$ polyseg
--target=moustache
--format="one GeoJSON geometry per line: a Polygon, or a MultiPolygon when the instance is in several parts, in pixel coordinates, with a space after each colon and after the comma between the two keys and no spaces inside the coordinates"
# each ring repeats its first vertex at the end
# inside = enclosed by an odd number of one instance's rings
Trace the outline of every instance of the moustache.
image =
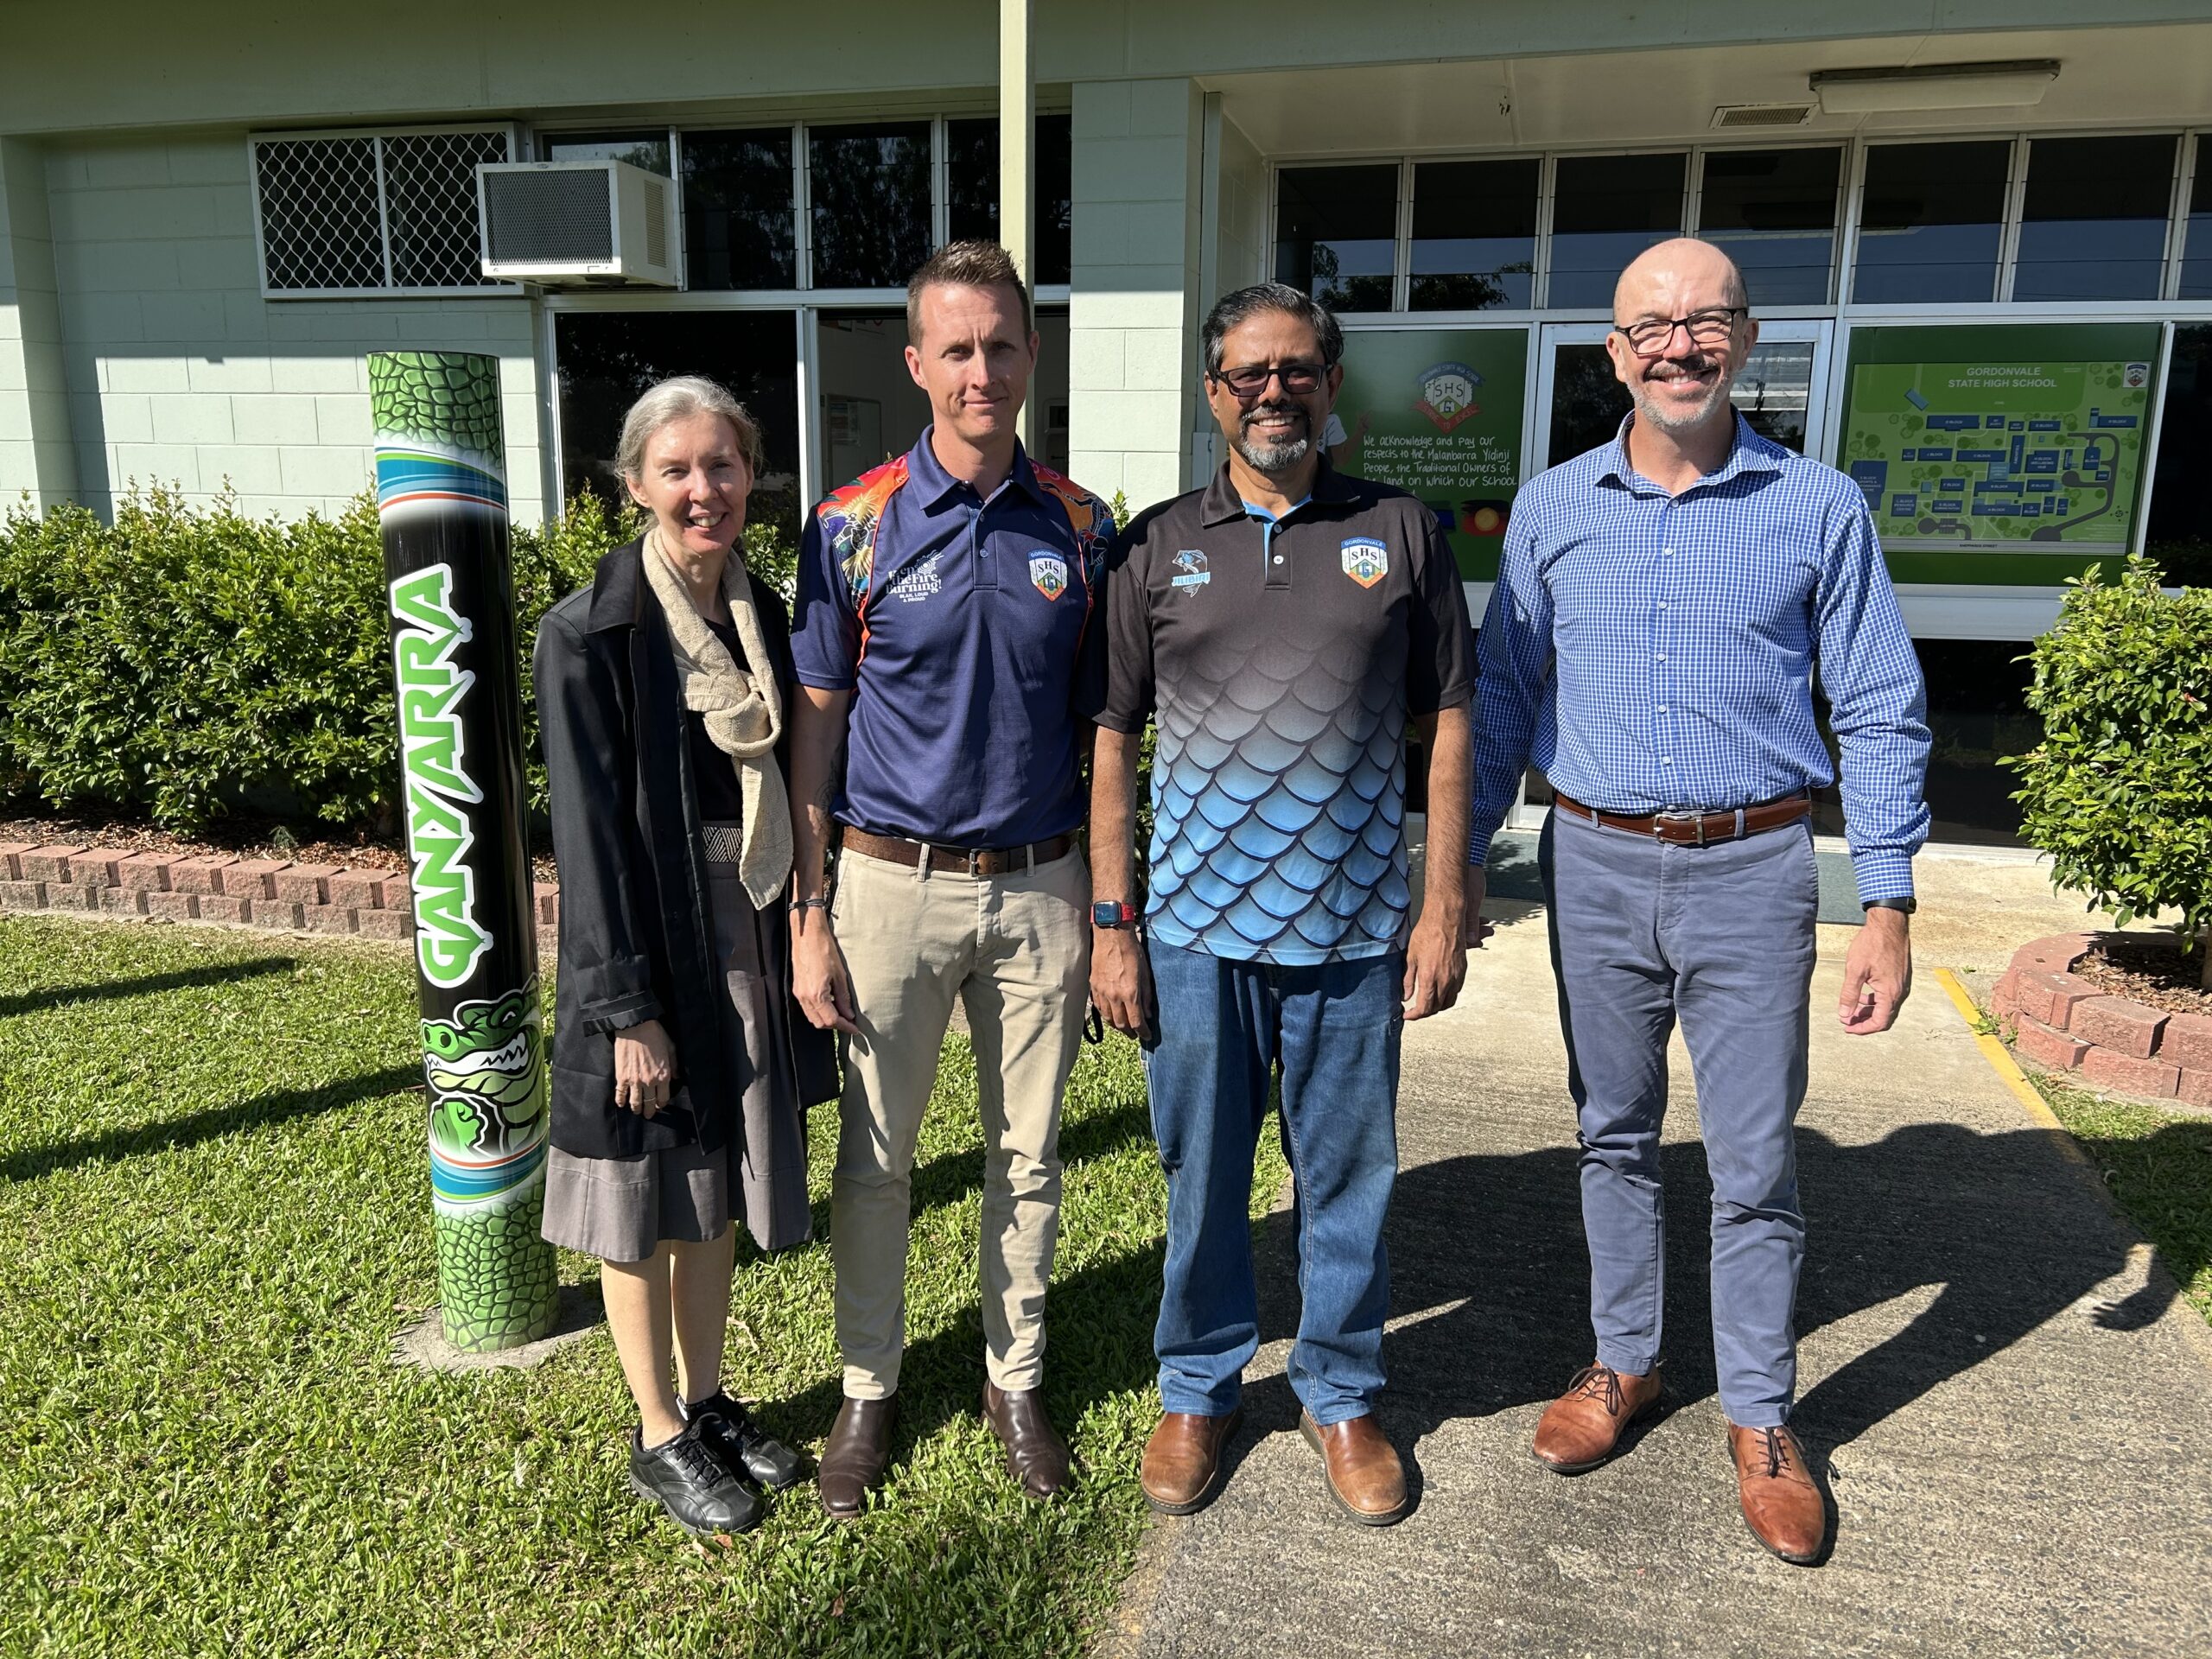
{"type": "Polygon", "coordinates": [[[1685,359],[1662,359],[1655,362],[1644,371],[1643,378],[1648,380],[1669,380],[1683,376],[1701,374],[1719,367],[1719,360],[1709,353],[1700,353],[1685,359]],[[1674,372],[1662,374],[1662,369],[1674,372]]]}

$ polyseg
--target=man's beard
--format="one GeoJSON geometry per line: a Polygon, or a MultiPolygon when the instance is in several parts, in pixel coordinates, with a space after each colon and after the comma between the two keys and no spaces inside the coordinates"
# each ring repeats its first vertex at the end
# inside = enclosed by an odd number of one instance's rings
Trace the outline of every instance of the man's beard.
{"type": "Polygon", "coordinates": [[[1268,475],[1287,470],[1303,461],[1312,448],[1310,417],[1303,408],[1294,404],[1261,404],[1242,414],[1236,435],[1230,441],[1237,454],[1257,472],[1268,475]],[[1298,435],[1276,443],[1265,443],[1249,435],[1251,423],[1265,416],[1286,414],[1295,416],[1307,429],[1298,435]]]}
{"type": "MultiPolygon", "coordinates": [[[[1731,377],[1724,373],[1716,376],[1705,397],[1693,409],[1685,411],[1676,405],[1662,405],[1649,390],[1652,382],[1641,376],[1630,387],[1637,420],[1669,432],[1688,431],[1706,424],[1728,399],[1731,389],[1731,377]]],[[[1699,372],[1714,361],[1709,357],[1701,355],[1675,365],[1699,372]]]]}

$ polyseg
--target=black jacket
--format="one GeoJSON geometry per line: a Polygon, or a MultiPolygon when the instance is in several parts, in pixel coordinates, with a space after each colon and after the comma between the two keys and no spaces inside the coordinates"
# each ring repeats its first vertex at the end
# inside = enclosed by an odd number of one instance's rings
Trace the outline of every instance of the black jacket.
{"type": "MultiPolygon", "coordinates": [[[[550,782],[551,825],[560,884],[556,1022],[551,1065],[551,1143],[575,1155],[622,1158],[694,1141],[709,1150],[742,1141],[736,1103],[746,1079],[731,1077],[722,1021],[733,1017],[715,948],[703,849],[674,652],[663,610],[642,570],[642,542],[633,541],[601,560],[593,583],[550,609],[538,627],[533,671],[550,782]],[[652,1119],[613,1104],[613,1033],[652,1018],[662,1021],[677,1051],[677,1084],[668,1107],[652,1119]]],[[[771,1049],[791,1058],[798,1111],[838,1091],[833,1040],[805,1020],[785,989],[771,1049]]],[[[755,577],[752,591],[787,712],[795,695],[786,607],[755,577]]],[[[789,988],[789,917],[779,903],[762,916],[764,970],[789,988]]],[[[776,758],[787,769],[787,741],[776,758]]]]}

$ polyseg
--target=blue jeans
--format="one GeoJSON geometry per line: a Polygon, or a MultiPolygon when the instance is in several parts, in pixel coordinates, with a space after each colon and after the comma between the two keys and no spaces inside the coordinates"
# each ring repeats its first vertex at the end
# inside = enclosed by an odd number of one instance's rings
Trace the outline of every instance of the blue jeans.
{"type": "Polygon", "coordinates": [[[1580,1141],[1582,1208],[1591,1259],[1592,1313],[1599,1362],[1630,1375],[1648,1372],[1662,1355],[1665,1225],[1658,1150],[1668,1094],[1667,1042],[1678,1017],[1690,1057],[1711,1182],[1711,1305],[1719,1398],[1732,1423],[1758,1428],[1787,1421],[1796,1383],[1793,1311],[1806,1237],[1794,1170],[1794,1122],[1806,1090],[1809,980],[1815,956],[1816,864],[1805,823],[1706,847],[1671,845],[1554,810],[1539,846],[1580,1141]]]}
{"type": "Polygon", "coordinates": [[[1401,1048],[1402,957],[1398,953],[1300,967],[1235,961],[1155,942],[1148,947],[1160,1028],[1145,1052],[1153,1125],[1170,1194],[1163,1294],[1154,1339],[1165,1411],[1222,1416],[1234,1408],[1259,1335],[1249,1214],[1255,1151],[1279,1066],[1284,1140],[1293,1167],[1301,1318],[1287,1372],[1295,1394],[1321,1427],[1366,1414],[1384,1380],[1381,1349],[1388,1300],[1388,1268],[1382,1230],[1397,1169],[1395,1115],[1401,1048]]]}

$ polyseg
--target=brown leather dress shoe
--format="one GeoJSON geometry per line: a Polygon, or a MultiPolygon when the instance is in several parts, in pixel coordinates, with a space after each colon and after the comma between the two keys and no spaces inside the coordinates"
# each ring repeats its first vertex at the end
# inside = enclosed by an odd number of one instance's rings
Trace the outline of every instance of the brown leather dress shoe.
{"type": "Polygon", "coordinates": [[[849,1397],[843,1400],[818,1465],[817,1484],[823,1509],[833,1519],[848,1520],[858,1516],[864,1509],[867,1492],[880,1483],[888,1463],[892,1434],[897,1414],[897,1395],[865,1400],[849,1397]]]}
{"type": "Polygon", "coordinates": [[[1141,1487],[1150,1507],[1158,1513],[1178,1516],[1194,1513],[1210,1503],[1219,1490],[1224,1453],[1242,1422],[1241,1407],[1223,1416],[1181,1413],[1165,1413],[1147,1443],[1141,1466],[1141,1487]]]}
{"type": "Polygon", "coordinates": [[[1576,1373],[1566,1392],[1546,1409],[1539,1421],[1531,1448],[1536,1459],[1560,1474],[1574,1475],[1596,1467],[1611,1457],[1628,1427],[1658,1407],[1664,1389],[1659,1366],[1643,1376],[1622,1374],[1601,1363],[1594,1363],[1576,1373]]]}
{"type": "Polygon", "coordinates": [[[1067,1486],[1071,1472],[1071,1452],[1043,1408],[1040,1389],[1007,1392],[987,1380],[982,1391],[983,1415],[1005,1449],[1007,1470],[1026,1495],[1038,1500],[1051,1499],[1067,1486]]]}
{"type": "Polygon", "coordinates": [[[1789,1427],[1747,1428],[1730,1424],[1727,1433],[1738,1484],[1740,1508],[1751,1533],[1761,1545],[1781,1560],[1796,1565],[1813,1565],[1823,1556],[1829,1541],[1825,1500],[1807,1465],[1802,1446],[1789,1427]]]}
{"type": "Polygon", "coordinates": [[[1394,1447],[1370,1415],[1357,1416],[1322,1429],[1306,1412],[1300,1412],[1300,1434],[1322,1456],[1328,1487],[1338,1507],[1353,1520],[1367,1526],[1388,1526],[1402,1519],[1411,1505],[1402,1465],[1394,1447]]]}

